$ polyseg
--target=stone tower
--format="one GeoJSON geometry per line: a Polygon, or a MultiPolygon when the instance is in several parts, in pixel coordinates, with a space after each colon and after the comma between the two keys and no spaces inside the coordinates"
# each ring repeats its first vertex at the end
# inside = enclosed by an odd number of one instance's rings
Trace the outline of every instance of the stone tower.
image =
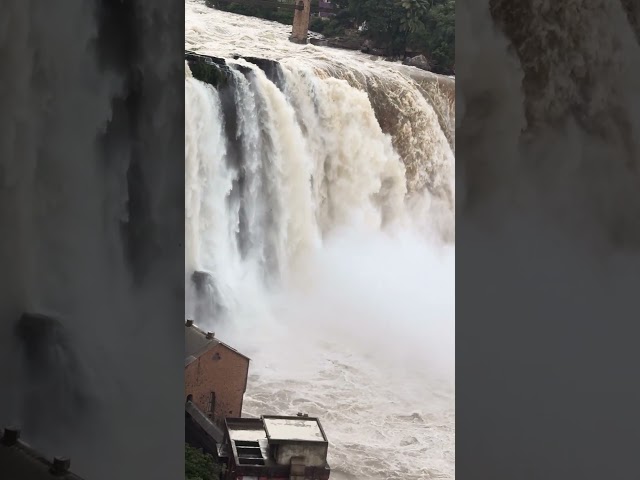
{"type": "Polygon", "coordinates": [[[306,44],[307,42],[308,31],[310,20],[310,14],[311,0],[297,0],[295,5],[302,5],[303,9],[296,9],[294,14],[292,34],[289,39],[295,43],[306,44]]]}

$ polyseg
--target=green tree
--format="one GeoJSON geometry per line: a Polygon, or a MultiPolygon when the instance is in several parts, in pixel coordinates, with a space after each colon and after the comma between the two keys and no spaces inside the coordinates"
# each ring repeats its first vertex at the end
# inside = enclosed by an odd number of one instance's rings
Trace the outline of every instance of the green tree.
{"type": "Polygon", "coordinates": [[[408,32],[402,28],[402,20],[407,15],[399,0],[359,0],[353,7],[360,19],[360,24],[365,24],[365,35],[375,43],[386,51],[390,55],[395,55],[404,53],[408,32]]]}
{"type": "Polygon", "coordinates": [[[428,10],[428,12],[425,23],[427,33],[424,36],[427,50],[436,69],[445,72],[452,70],[455,60],[455,0],[442,0],[428,10]]]}
{"type": "Polygon", "coordinates": [[[213,457],[209,454],[204,453],[202,450],[194,448],[187,444],[185,444],[185,476],[186,480],[218,480],[221,469],[220,465],[215,462],[213,457]]]}
{"type": "Polygon", "coordinates": [[[425,30],[425,19],[426,19],[431,5],[428,0],[399,0],[406,14],[401,18],[400,23],[401,30],[409,33],[410,34],[420,33],[425,30]]]}
{"type": "MultiPolygon", "coordinates": [[[[374,47],[383,50],[387,55],[404,56],[408,51],[425,54],[436,73],[452,73],[455,62],[455,0],[332,0],[336,14],[328,21],[317,18],[312,19],[310,29],[329,37],[341,36],[345,34],[353,34],[362,27],[362,35],[370,40],[374,47]]],[[[285,24],[291,24],[293,17],[291,10],[274,7],[233,3],[233,0],[205,0],[219,8],[237,13],[278,21],[285,24]]],[[[318,0],[311,0],[315,6],[318,0]]]]}

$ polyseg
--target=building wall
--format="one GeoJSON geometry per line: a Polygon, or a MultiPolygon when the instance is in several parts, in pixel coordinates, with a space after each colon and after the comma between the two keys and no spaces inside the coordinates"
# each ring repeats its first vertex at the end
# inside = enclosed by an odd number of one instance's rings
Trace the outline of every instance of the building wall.
{"type": "Polygon", "coordinates": [[[215,392],[215,405],[213,421],[221,426],[225,417],[241,417],[243,397],[246,386],[248,372],[249,360],[221,344],[211,345],[213,346],[185,368],[185,400],[190,394],[194,404],[204,413],[209,413],[209,406],[210,392],[215,392]]]}
{"type": "MultiPolygon", "coordinates": [[[[257,476],[258,475],[245,475],[241,473],[226,475],[226,480],[291,480],[292,476],[282,476],[277,474],[273,475],[269,474],[257,476]]],[[[328,469],[320,471],[310,472],[308,468],[304,476],[305,480],[329,480],[330,476],[330,472],[328,469]]]]}
{"type": "Polygon", "coordinates": [[[276,456],[276,462],[281,465],[287,465],[291,463],[291,457],[304,457],[304,464],[308,466],[325,466],[327,459],[327,446],[323,444],[318,444],[293,443],[278,445],[276,456]]]}
{"type": "Polygon", "coordinates": [[[318,16],[321,18],[328,18],[333,16],[333,6],[330,0],[319,0],[319,9],[318,16]]]}

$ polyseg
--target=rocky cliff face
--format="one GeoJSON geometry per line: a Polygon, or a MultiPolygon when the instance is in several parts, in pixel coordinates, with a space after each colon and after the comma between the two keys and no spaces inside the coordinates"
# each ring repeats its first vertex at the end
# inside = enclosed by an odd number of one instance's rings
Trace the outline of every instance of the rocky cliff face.
{"type": "Polygon", "coordinates": [[[460,180],[455,184],[462,187],[468,206],[500,195],[519,196],[531,211],[543,209],[553,211],[558,228],[597,232],[599,242],[620,246],[640,245],[638,186],[640,182],[640,116],[629,107],[637,103],[640,72],[636,65],[640,52],[638,37],[638,7],[627,0],[569,0],[562,2],[527,0],[516,2],[489,0],[488,5],[462,0],[466,5],[457,18],[458,27],[487,43],[481,47],[461,40],[458,60],[475,67],[457,79],[462,85],[458,90],[461,96],[457,148],[463,148],[460,180]]]}
{"type": "Polygon", "coordinates": [[[633,0],[620,0],[623,8],[628,18],[629,22],[635,33],[637,38],[640,40],[640,3],[636,2],[633,0]]]}
{"type": "Polygon", "coordinates": [[[505,0],[490,0],[490,12],[496,23],[511,41],[519,59],[524,73],[523,89],[527,98],[526,115],[530,128],[545,122],[557,122],[570,115],[575,116],[579,122],[591,129],[603,130],[607,121],[624,122],[617,110],[623,109],[624,103],[617,94],[621,90],[617,73],[624,69],[622,57],[637,49],[638,27],[638,7],[630,0],[613,1],[609,0],[552,2],[541,0],[527,0],[519,2],[512,2],[505,0]],[[612,97],[616,97],[612,111],[612,97]]]}

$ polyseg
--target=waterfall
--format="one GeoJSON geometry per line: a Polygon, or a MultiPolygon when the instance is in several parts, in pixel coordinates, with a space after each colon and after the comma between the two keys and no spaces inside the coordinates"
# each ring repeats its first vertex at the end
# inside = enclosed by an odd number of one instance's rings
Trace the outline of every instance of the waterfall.
{"type": "Polygon", "coordinates": [[[454,80],[386,62],[371,60],[366,56],[280,42],[283,26],[214,10],[199,2],[187,2],[187,48],[216,57],[216,80],[211,82],[187,65],[185,83],[186,107],[186,226],[186,314],[252,358],[243,415],[294,414],[300,410],[321,417],[329,438],[332,478],[393,479],[454,478],[453,352],[455,200],[454,80]],[[264,35],[264,43],[255,40],[254,36],[264,35]]]}
{"type": "MultiPolygon", "coordinates": [[[[392,100],[379,98],[390,94],[380,78],[382,88],[377,89],[354,80],[329,76],[330,69],[316,73],[313,68],[275,64],[273,80],[257,65],[239,59],[230,61],[228,84],[217,88],[193,78],[187,66],[186,91],[186,260],[187,287],[195,300],[193,272],[209,272],[221,312],[227,312],[240,300],[232,298],[248,275],[256,282],[280,280],[333,232],[354,225],[375,231],[419,230],[425,236],[436,234],[443,243],[450,243],[453,228],[452,177],[453,152],[434,110],[416,86],[392,110],[393,114],[401,105],[418,117],[412,124],[431,127],[419,136],[399,130],[396,149],[392,135],[383,132],[369,95],[388,105],[392,100]],[[398,150],[422,152],[417,159],[401,155],[398,150]],[[448,161],[439,171],[430,154],[448,161]],[[406,164],[419,161],[412,177],[406,164]]],[[[404,91],[411,89],[411,79],[405,79],[404,91]]]]}

